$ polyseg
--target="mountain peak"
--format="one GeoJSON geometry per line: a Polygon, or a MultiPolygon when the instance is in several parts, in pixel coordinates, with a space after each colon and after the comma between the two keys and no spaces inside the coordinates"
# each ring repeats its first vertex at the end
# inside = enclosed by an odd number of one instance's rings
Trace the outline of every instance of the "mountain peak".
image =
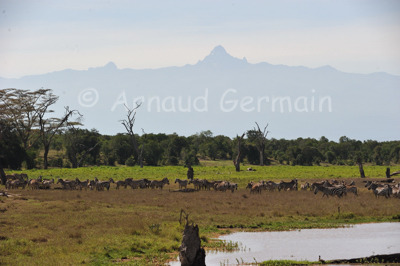
{"type": "Polygon", "coordinates": [[[117,69],[117,67],[115,63],[111,61],[107,63],[104,67],[104,68],[111,69],[117,69]]]}
{"type": "Polygon", "coordinates": [[[237,65],[242,65],[243,63],[247,63],[247,61],[244,57],[243,60],[236,58],[227,53],[224,47],[220,45],[218,45],[211,51],[209,55],[205,57],[202,61],[199,61],[200,65],[201,64],[211,65],[215,67],[218,66],[227,66],[231,67],[237,65]]]}
{"type": "Polygon", "coordinates": [[[216,46],[211,52],[210,55],[212,56],[225,55],[229,55],[226,51],[224,47],[220,45],[216,46]]]}

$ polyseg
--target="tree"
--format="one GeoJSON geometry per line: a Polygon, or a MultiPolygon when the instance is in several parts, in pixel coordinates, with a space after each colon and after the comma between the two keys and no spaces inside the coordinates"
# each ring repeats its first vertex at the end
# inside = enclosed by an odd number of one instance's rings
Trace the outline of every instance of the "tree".
{"type": "Polygon", "coordinates": [[[35,91],[21,90],[12,88],[0,90],[0,98],[1,102],[0,104],[2,111],[2,115],[5,121],[11,125],[15,130],[22,143],[24,149],[27,150],[33,146],[40,137],[39,132],[36,130],[39,113],[43,104],[43,97],[51,90],[47,89],[40,89],[35,91]]]}
{"type": "Polygon", "coordinates": [[[141,102],[137,102],[135,107],[131,109],[125,105],[125,107],[127,110],[127,114],[126,119],[120,121],[125,128],[128,134],[129,135],[135,151],[137,155],[140,168],[143,168],[143,146],[139,151],[139,146],[134,133],[133,129],[136,117],[136,111],[142,104],[141,102]]]}
{"type": "Polygon", "coordinates": [[[255,127],[253,130],[249,130],[247,133],[247,138],[248,136],[249,141],[254,143],[259,153],[259,160],[260,166],[264,166],[265,158],[265,149],[267,137],[269,131],[267,131],[268,123],[264,128],[262,132],[257,122],[255,122],[257,129],[255,127]]]}
{"type": "Polygon", "coordinates": [[[233,161],[234,167],[235,165],[235,170],[238,172],[240,172],[240,165],[241,157],[242,147],[241,147],[243,139],[245,135],[245,133],[244,132],[240,138],[237,134],[236,140],[237,138],[237,155],[236,157],[233,161]]]}
{"type": "Polygon", "coordinates": [[[68,130],[64,133],[64,144],[66,148],[67,157],[71,163],[73,168],[77,168],[83,165],[85,162],[89,164],[96,164],[97,158],[99,154],[100,150],[99,144],[101,143],[99,139],[100,135],[95,129],[90,131],[86,129],[81,129],[70,126],[68,130]]]}
{"type": "Polygon", "coordinates": [[[40,133],[40,135],[44,150],[44,169],[48,169],[48,155],[50,148],[52,142],[54,137],[57,133],[61,133],[62,130],[68,126],[75,125],[81,125],[81,123],[76,121],[74,122],[69,121],[70,117],[77,113],[81,117],[82,115],[76,110],[69,110],[69,107],[65,107],[65,111],[64,115],[60,118],[50,117],[52,118],[45,118],[45,115],[54,111],[52,110],[47,110],[50,106],[57,102],[59,97],[54,94],[50,91],[44,95],[44,98],[38,111],[38,122],[40,133]]]}

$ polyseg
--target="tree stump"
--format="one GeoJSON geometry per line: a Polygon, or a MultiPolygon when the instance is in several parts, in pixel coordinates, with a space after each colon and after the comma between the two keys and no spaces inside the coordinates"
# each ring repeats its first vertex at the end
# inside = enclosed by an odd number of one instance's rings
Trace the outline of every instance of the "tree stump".
{"type": "Polygon", "coordinates": [[[186,224],[184,229],[182,242],[179,251],[179,258],[182,266],[201,266],[205,265],[205,250],[201,246],[201,241],[199,235],[199,229],[197,225],[190,225],[186,224]]]}
{"type": "Polygon", "coordinates": [[[391,174],[390,176],[390,170],[389,166],[386,170],[386,177],[389,178],[390,178],[391,174]]]}

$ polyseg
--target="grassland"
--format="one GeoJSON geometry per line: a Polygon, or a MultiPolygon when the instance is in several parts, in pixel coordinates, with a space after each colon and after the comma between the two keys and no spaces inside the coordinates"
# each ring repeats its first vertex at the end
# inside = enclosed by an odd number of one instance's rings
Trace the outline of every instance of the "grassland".
{"type": "MultiPolygon", "coordinates": [[[[24,265],[29,264],[40,265],[89,264],[100,265],[116,263],[139,265],[159,265],[176,256],[184,226],[179,224],[179,213],[182,208],[190,214],[189,219],[199,225],[203,244],[208,248],[224,248],[212,239],[217,235],[238,230],[284,230],[298,228],[314,228],[335,227],[351,223],[394,221],[400,221],[399,199],[377,199],[363,187],[363,182],[358,176],[358,167],[342,166],[293,167],[289,166],[253,167],[258,171],[252,172],[243,171],[238,174],[231,165],[219,165],[212,162],[205,166],[194,167],[195,177],[238,182],[240,189],[234,193],[207,191],[188,193],[171,192],[178,187],[172,182],[176,178],[186,178],[186,167],[146,167],[142,169],[135,167],[91,167],[75,169],[57,169],[24,171],[31,177],[61,178],[102,179],[112,178],[119,180],[127,177],[157,179],[168,177],[172,183],[163,190],[139,190],[125,189],[100,192],[93,191],[27,190],[10,191],[16,197],[0,198],[0,265],[24,265]],[[360,190],[360,196],[349,195],[345,198],[321,198],[320,194],[315,195],[309,191],[285,192],[265,192],[260,195],[252,195],[243,187],[249,180],[289,180],[297,177],[300,183],[320,179],[342,178],[355,180],[360,190]]],[[[366,175],[373,178],[383,178],[386,167],[365,166],[366,175]]]]}

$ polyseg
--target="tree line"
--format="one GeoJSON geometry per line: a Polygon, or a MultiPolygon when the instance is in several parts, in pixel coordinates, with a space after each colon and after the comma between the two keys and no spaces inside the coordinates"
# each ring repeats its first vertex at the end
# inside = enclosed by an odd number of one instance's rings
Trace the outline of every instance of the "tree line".
{"type": "Polygon", "coordinates": [[[65,106],[65,113],[59,117],[54,117],[51,108],[58,100],[58,96],[54,95],[51,90],[44,90],[30,91],[14,89],[0,90],[0,168],[18,169],[22,167],[28,168],[67,167],[78,167],[90,165],[189,165],[197,165],[202,159],[213,160],[230,160],[237,164],[243,162],[256,165],[268,165],[272,163],[294,165],[317,165],[324,163],[343,165],[353,165],[361,162],[379,165],[389,165],[393,163],[399,163],[400,155],[400,141],[379,142],[374,140],[361,141],[342,136],[338,142],[328,140],[325,136],[319,139],[307,138],[300,138],[292,140],[268,138],[268,124],[264,127],[256,122],[253,128],[234,138],[221,135],[214,136],[212,132],[208,130],[189,136],[180,136],[176,134],[157,134],[142,132],[135,132],[135,121],[136,109],[140,108],[140,103],[133,109],[127,108],[127,117],[120,121],[126,131],[113,136],[103,135],[94,129],[90,130],[82,128],[81,119],[82,115],[76,110],[71,110],[65,106]],[[56,155],[49,156],[49,151],[56,151],[56,155]]]}

